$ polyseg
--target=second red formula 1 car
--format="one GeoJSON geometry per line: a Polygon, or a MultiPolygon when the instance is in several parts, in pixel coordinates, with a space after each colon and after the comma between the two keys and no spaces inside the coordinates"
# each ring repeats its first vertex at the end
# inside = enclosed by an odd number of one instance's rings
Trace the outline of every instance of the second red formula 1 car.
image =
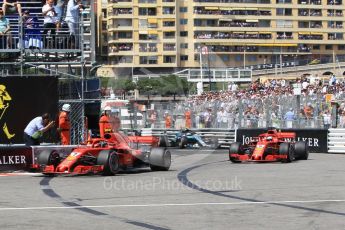
{"type": "Polygon", "coordinates": [[[296,134],[292,132],[279,132],[275,129],[269,129],[267,133],[261,134],[255,138],[248,144],[243,145],[242,143],[236,142],[231,145],[229,151],[229,158],[231,162],[236,163],[246,162],[250,161],[255,162],[271,162],[276,161],[287,162],[291,162],[294,160],[307,160],[309,155],[307,143],[303,141],[294,142],[296,134]]]}
{"type": "Polygon", "coordinates": [[[165,148],[158,148],[158,138],[154,137],[131,136],[127,136],[121,133],[105,134],[105,138],[94,138],[88,141],[88,144],[78,146],[69,154],[64,156],[53,150],[45,150],[39,154],[37,161],[44,175],[67,174],[80,174],[99,173],[105,175],[114,175],[120,170],[124,170],[137,167],[148,166],[154,171],[164,171],[169,170],[171,163],[171,152],[165,148]]]}

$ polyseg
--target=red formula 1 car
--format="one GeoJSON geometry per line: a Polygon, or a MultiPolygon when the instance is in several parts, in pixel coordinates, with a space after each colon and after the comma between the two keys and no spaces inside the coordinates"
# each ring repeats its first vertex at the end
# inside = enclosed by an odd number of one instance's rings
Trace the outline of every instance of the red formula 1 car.
{"type": "Polygon", "coordinates": [[[271,162],[276,161],[287,162],[291,162],[294,160],[307,160],[309,155],[308,148],[306,142],[300,141],[294,142],[296,134],[292,132],[279,132],[274,129],[270,129],[267,133],[261,134],[257,137],[252,139],[249,144],[244,144],[236,142],[231,145],[229,151],[229,158],[231,162],[236,163],[246,162],[250,161],[257,162],[271,162]]]}
{"type": "Polygon", "coordinates": [[[155,171],[165,171],[169,170],[171,163],[171,153],[165,148],[157,148],[159,140],[155,137],[133,136],[127,136],[121,133],[112,133],[110,134],[106,134],[105,138],[94,138],[87,142],[88,144],[78,146],[69,154],[62,156],[57,151],[51,150],[45,150],[40,153],[37,160],[40,167],[44,175],[67,174],[79,174],[100,173],[104,175],[114,175],[120,170],[124,170],[137,167],[148,166],[155,171]]]}

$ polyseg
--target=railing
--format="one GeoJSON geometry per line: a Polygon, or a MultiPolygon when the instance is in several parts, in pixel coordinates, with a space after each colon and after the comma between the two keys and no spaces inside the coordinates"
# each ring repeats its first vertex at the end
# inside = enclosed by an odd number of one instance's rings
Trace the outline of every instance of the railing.
{"type": "Polygon", "coordinates": [[[0,53],[15,52],[20,52],[24,53],[27,51],[39,53],[50,52],[79,52],[82,48],[83,22],[82,20],[78,23],[73,24],[74,28],[73,32],[66,23],[62,23],[58,28],[45,28],[43,23],[42,18],[33,17],[31,18],[19,18],[18,24],[14,25],[11,24],[11,28],[9,32],[0,36],[0,53]]]}
{"type": "MultiPolygon", "coordinates": [[[[230,146],[231,143],[235,142],[236,136],[236,131],[233,129],[194,129],[190,130],[192,131],[199,135],[201,138],[206,139],[210,139],[214,142],[218,143],[219,147],[226,147],[230,146]]],[[[181,131],[177,129],[141,129],[141,135],[144,136],[152,136],[162,137],[166,136],[170,139],[173,139],[177,133],[181,131]]]]}

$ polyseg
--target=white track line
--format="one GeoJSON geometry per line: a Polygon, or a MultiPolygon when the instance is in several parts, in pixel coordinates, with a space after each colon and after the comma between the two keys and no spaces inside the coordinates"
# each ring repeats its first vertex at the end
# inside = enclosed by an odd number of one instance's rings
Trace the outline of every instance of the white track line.
{"type": "Polygon", "coordinates": [[[341,203],[345,202],[345,200],[307,200],[295,201],[274,201],[252,202],[237,202],[215,203],[178,203],[156,204],[138,204],[108,205],[102,205],[68,206],[59,206],[37,207],[6,207],[0,208],[0,211],[24,210],[41,210],[64,209],[70,209],[93,208],[104,209],[109,208],[120,208],[122,207],[127,208],[150,207],[163,207],[186,206],[199,206],[216,205],[214,206],[221,205],[254,205],[271,204],[275,204],[298,203],[331,203],[329,202],[336,203],[341,203]]]}

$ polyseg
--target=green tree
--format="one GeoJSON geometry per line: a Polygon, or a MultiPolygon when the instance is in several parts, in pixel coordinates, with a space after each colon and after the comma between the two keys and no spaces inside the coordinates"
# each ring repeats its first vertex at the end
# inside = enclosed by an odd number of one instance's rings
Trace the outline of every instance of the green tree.
{"type": "Polygon", "coordinates": [[[187,80],[184,78],[179,77],[175,75],[171,75],[167,76],[163,76],[159,79],[163,87],[161,88],[160,89],[161,94],[165,96],[168,96],[173,95],[175,100],[175,96],[178,95],[187,95],[188,93],[189,86],[187,80]]]}
{"type": "Polygon", "coordinates": [[[141,78],[143,79],[139,79],[137,83],[137,89],[141,92],[139,93],[146,94],[155,94],[160,93],[160,89],[163,87],[161,83],[158,79],[154,78],[141,78]]]}

